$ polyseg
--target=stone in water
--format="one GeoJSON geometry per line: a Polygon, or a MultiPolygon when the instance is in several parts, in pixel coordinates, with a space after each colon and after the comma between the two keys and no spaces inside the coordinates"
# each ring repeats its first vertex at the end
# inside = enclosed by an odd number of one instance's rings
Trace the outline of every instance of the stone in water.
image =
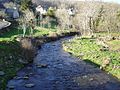
{"type": "Polygon", "coordinates": [[[35,85],[36,84],[28,83],[30,84],[25,84],[25,87],[30,88],[34,87],[35,85]]]}
{"type": "Polygon", "coordinates": [[[40,68],[47,68],[47,65],[45,64],[38,64],[37,67],[40,68]]]}

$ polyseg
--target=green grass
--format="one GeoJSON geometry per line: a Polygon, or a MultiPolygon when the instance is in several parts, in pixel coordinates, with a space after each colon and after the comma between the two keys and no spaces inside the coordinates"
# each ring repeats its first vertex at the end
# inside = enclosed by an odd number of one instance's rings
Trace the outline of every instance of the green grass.
{"type": "MultiPolygon", "coordinates": [[[[15,76],[18,70],[22,68],[24,65],[19,62],[19,59],[24,58],[22,55],[21,47],[20,46],[19,42],[16,41],[15,38],[16,37],[20,35],[22,35],[22,30],[21,30],[17,28],[12,28],[10,31],[5,33],[1,36],[0,37],[0,71],[4,71],[5,73],[5,75],[4,76],[0,76],[0,90],[5,90],[6,86],[8,80],[15,76]]],[[[36,27],[34,31],[33,37],[40,37],[46,35],[48,35],[52,30],[52,32],[56,32],[56,30],[54,29],[49,29],[38,27],[36,27]]],[[[29,31],[30,32],[28,28],[26,35],[29,35],[29,31]]]]}
{"type": "Polygon", "coordinates": [[[49,35],[50,32],[56,32],[58,30],[54,29],[49,29],[40,27],[36,27],[36,31],[35,29],[33,37],[34,36],[35,37],[39,37],[45,35],[49,35]]]}
{"type": "MultiPolygon", "coordinates": [[[[120,40],[109,40],[111,41],[106,41],[107,45],[111,48],[109,49],[115,51],[117,50],[120,50],[120,40]]],[[[109,36],[117,38],[120,37],[120,32],[114,32],[109,34],[106,32],[101,32],[99,33],[95,33],[97,37],[104,37],[109,36]]]]}
{"type": "Polygon", "coordinates": [[[111,50],[116,51],[116,50],[120,50],[120,40],[111,40],[113,41],[108,41],[107,43],[111,50]]]}
{"type": "MultiPolygon", "coordinates": [[[[13,39],[15,39],[13,38],[23,34],[23,31],[20,29],[16,28],[12,28],[10,31],[5,33],[1,36],[0,37],[0,41],[11,41],[13,39]]],[[[33,37],[39,37],[44,35],[48,35],[50,31],[55,32],[56,32],[56,29],[50,29],[38,27],[36,27],[33,34],[33,37]]],[[[26,36],[30,35],[30,31],[31,30],[27,29],[26,34],[26,36]]]]}
{"type": "Polygon", "coordinates": [[[110,51],[103,51],[99,50],[103,47],[98,45],[97,46],[95,39],[84,38],[80,39],[82,38],[77,38],[73,39],[74,40],[64,42],[63,45],[64,50],[70,53],[71,53],[77,57],[81,58],[81,59],[89,61],[99,66],[103,65],[102,64],[103,59],[106,58],[110,58],[111,60],[110,64],[105,68],[103,69],[106,71],[110,73],[120,79],[120,52],[110,51]]]}
{"type": "MultiPolygon", "coordinates": [[[[8,80],[12,78],[12,77],[16,75],[17,71],[24,66],[24,65],[19,62],[19,59],[24,58],[22,55],[21,47],[20,46],[19,41],[18,43],[15,39],[15,37],[20,36],[21,36],[23,32],[20,28],[19,30],[16,26],[16,28],[11,28],[10,31],[5,33],[1,36],[0,37],[0,71],[4,71],[5,72],[5,76],[0,76],[0,90],[5,90],[6,86],[8,80]]],[[[60,33],[68,33],[72,30],[61,30],[63,31],[53,28],[47,28],[37,27],[36,25],[33,36],[31,37],[39,37],[47,35],[49,35],[54,32],[60,35],[62,34],[60,33]]],[[[28,29],[26,33],[26,37],[27,36],[30,34],[30,30],[28,29]]]]}
{"type": "Polygon", "coordinates": [[[119,37],[120,36],[120,32],[113,32],[109,34],[106,32],[98,32],[100,33],[95,33],[98,37],[101,36],[106,37],[107,35],[111,35],[113,37],[119,37]]]}
{"type": "Polygon", "coordinates": [[[19,62],[19,59],[22,58],[21,53],[21,51],[19,43],[15,41],[1,41],[0,44],[0,71],[4,71],[5,73],[5,75],[4,76],[0,76],[0,82],[1,82],[0,86],[0,90],[5,90],[6,85],[7,81],[8,80],[12,78],[14,76],[15,76],[17,71],[24,66],[24,65],[19,62]]]}

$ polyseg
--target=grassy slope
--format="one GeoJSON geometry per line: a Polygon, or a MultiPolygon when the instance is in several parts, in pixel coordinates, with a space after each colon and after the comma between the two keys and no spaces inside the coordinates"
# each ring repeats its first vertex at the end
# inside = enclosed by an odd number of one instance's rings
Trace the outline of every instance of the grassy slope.
{"type": "MultiPolygon", "coordinates": [[[[16,29],[18,28],[14,28],[12,29],[8,32],[4,33],[4,35],[0,36],[0,71],[4,71],[5,73],[5,75],[4,76],[0,76],[0,90],[5,90],[6,86],[8,80],[16,75],[17,71],[23,67],[25,66],[19,62],[19,59],[24,58],[22,55],[22,53],[20,45],[15,39],[15,37],[20,36],[18,35],[22,35],[22,30],[16,29]]],[[[54,32],[60,35],[64,32],[64,33],[68,33],[71,32],[71,30],[60,31],[60,30],[53,28],[54,29],[50,28],[52,29],[37,27],[36,27],[34,31],[33,37],[40,37],[45,35],[49,35],[53,33],[54,32]]],[[[30,32],[28,29],[26,35],[29,35],[29,31],[30,32]]],[[[72,31],[73,32],[73,29],[72,31]]]]}
{"type": "MultiPolygon", "coordinates": [[[[22,35],[23,31],[19,29],[15,28],[12,29],[8,32],[7,32],[3,35],[0,37],[0,41],[12,41],[10,40],[17,36],[20,35],[22,35]]],[[[36,27],[34,31],[33,37],[34,36],[35,37],[44,35],[48,35],[49,33],[49,31],[57,31],[54,29],[55,30],[51,29],[49,30],[44,28],[36,27]]],[[[28,29],[26,32],[26,35],[29,35],[30,31],[28,29]]]]}
{"type": "Polygon", "coordinates": [[[120,40],[115,40],[111,41],[107,42],[107,43],[110,47],[110,49],[114,51],[119,50],[120,50],[120,40]]]}
{"type": "MultiPolygon", "coordinates": [[[[110,50],[117,51],[115,50],[120,50],[120,40],[109,40],[111,41],[107,41],[106,43],[110,48],[110,50]]],[[[106,37],[108,35],[109,37],[109,34],[104,32],[102,33],[96,33],[96,36],[99,37],[106,37]]],[[[115,32],[111,33],[110,32],[110,36],[116,38],[120,37],[120,32],[115,33],[115,32]]]]}
{"type": "MultiPolygon", "coordinates": [[[[22,34],[22,30],[18,30],[17,28],[13,28],[13,29],[10,30],[12,31],[7,32],[3,35],[0,38],[0,71],[4,71],[5,73],[5,75],[4,76],[0,76],[0,90],[5,90],[6,85],[7,81],[8,80],[14,76],[15,76],[17,71],[21,68],[23,67],[23,63],[22,65],[19,61],[19,59],[23,58],[20,46],[18,42],[16,41],[15,41],[14,37],[18,36],[16,35],[20,35],[22,34]]],[[[40,36],[47,35],[49,34],[50,30],[38,27],[34,30],[34,34],[33,36],[35,37],[40,36]]],[[[27,30],[27,35],[29,34],[29,30],[27,30]]],[[[55,29],[53,30],[53,29],[50,31],[56,31],[55,29]]]]}
{"type": "Polygon", "coordinates": [[[0,42],[0,54],[1,52],[0,57],[0,71],[4,71],[5,73],[5,75],[4,76],[0,76],[0,80],[1,84],[0,86],[0,90],[4,90],[8,79],[12,78],[21,67],[23,67],[23,65],[18,61],[22,56],[21,57],[21,52],[20,47],[18,42],[14,41],[8,41],[10,42],[6,41],[3,41],[5,42],[0,42]]]}
{"type": "Polygon", "coordinates": [[[96,40],[89,39],[85,39],[77,38],[75,39],[74,39],[70,41],[64,42],[63,46],[65,51],[69,52],[78,57],[82,58],[82,59],[95,64],[101,66],[102,62],[103,59],[106,58],[106,57],[111,59],[111,63],[105,68],[105,72],[106,71],[110,73],[120,79],[120,52],[110,51],[100,51],[101,47],[102,46],[97,45],[95,41],[96,40]]]}

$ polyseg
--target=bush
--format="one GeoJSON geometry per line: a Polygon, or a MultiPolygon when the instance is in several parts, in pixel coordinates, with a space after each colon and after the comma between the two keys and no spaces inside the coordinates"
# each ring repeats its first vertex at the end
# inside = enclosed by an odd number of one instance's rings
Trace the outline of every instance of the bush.
{"type": "Polygon", "coordinates": [[[21,45],[21,46],[23,50],[21,51],[23,51],[23,55],[25,59],[23,60],[26,62],[32,62],[35,55],[35,48],[32,43],[32,39],[28,38],[24,38],[20,41],[21,45]]]}
{"type": "Polygon", "coordinates": [[[59,35],[55,32],[50,32],[49,35],[49,37],[54,37],[54,38],[58,36],[59,35]]]}
{"type": "Polygon", "coordinates": [[[55,16],[55,12],[54,8],[50,7],[47,12],[47,15],[53,17],[55,16]]]}
{"type": "Polygon", "coordinates": [[[6,17],[6,15],[4,11],[0,10],[0,19],[2,19],[6,17]]]}

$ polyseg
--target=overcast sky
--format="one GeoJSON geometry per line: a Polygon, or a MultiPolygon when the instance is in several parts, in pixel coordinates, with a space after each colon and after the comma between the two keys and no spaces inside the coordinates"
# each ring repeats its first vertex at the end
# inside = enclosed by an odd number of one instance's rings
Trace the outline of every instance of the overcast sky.
{"type": "Polygon", "coordinates": [[[107,2],[111,2],[120,3],[120,0],[101,0],[107,2]]]}
{"type": "Polygon", "coordinates": [[[112,2],[119,3],[120,5],[120,0],[77,0],[80,1],[101,1],[108,2],[112,2]]]}

